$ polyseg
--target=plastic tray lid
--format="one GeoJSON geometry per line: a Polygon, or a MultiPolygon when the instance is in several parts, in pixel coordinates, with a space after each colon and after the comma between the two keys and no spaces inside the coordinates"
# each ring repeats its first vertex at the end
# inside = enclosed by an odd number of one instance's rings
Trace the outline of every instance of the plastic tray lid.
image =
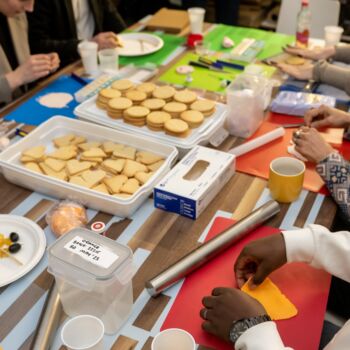
{"type": "Polygon", "coordinates": [[[105,281],[113,279],[118,279],[122,285],[129,282],[133,275],[134,271],[132,262],[133,254],[130,248],[115,241],[84,228],[77,228],[62,236],[48,248],[49,260],[49,272],[73,284],[85,289],[91,289],[95,282],[100,281],[105,281]]]}

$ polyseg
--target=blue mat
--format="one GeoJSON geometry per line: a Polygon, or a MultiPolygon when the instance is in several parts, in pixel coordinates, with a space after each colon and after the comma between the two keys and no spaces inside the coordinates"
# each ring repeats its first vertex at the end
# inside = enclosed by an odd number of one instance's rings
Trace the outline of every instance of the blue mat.
{"type": "Polygon", "coordinates": [[[78,104],[74,98],[65,108],[50,108],[43,106],[37,102],[40,97],[49,93],[58,92],[63,92],[73,94],[84,86],[81,83],[69,76],[60,77],[21,105],[10,113],[6,115],[5,120],[13,120],[19,123],[23,123],[37,126],[55,115],[63,115],[71,118],[75,118],[73,111],[78,104]]]}

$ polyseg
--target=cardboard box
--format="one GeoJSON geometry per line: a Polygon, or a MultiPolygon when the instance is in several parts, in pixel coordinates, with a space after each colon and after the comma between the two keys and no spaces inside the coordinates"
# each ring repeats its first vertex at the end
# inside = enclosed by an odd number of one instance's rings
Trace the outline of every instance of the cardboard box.
{"type": "Polygon", "coordinates": [[[176,34],[180,32],[189,25],[189,19],[188,15],[186,11],[169,9],[165,8],[161,8],[157,13],[153,15],[146,25],[146,29],[153,31],[158,30],[162,30],[166,32],[176,34]]]}
{"type": "Polygon", "coordinates": [[[157,208],[176,213],[194,219],[198,218],[202,212],[234,174],[235,168],[235,156],[231,154],[216,150],[200,146],[196,146],[193,150],[188,153],[154,188],[154,203],[157,208]]]}

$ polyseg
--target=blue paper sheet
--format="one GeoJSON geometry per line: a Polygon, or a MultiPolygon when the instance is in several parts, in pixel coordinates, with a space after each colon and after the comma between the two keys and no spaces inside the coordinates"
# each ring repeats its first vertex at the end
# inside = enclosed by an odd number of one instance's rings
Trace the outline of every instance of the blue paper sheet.
{"type": "Polygon", "coordinates": [[[81,83],[77,81],[70,76],[62,76],[47,86],[47,87],[40,91],[13,111],[6,115],[5,120],[14,120],[19,123],[23,123],[31,125],[39,125],[53,116],[58,115],[66,116],[71,118],[75,118],[73,111],[78,104],[73,97],[73,99],[65,108],[49,108],[41,105],[38,101],[40,97],[49,93],[63,92],[73,94],[84,86],[81,83]]]}

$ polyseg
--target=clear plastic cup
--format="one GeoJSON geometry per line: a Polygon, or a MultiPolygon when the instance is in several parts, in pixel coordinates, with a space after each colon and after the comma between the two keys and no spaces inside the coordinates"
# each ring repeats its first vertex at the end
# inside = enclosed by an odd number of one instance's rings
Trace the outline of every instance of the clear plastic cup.
{"type": "Polygon", "coordinates": [[[112,71],[117,71],[118,69],[118,53],[117,49],[103,49],[98,52],[99,62],[100,66],[100,70],[105,71],[114,70],[112,71]]]}
{"type": "Polygon", "coordinates": [[[336,26],[327,26],[324,28],[325,34],[325,45],[328,46],[333,46],[339,43],[341,39],[341,36],[344,30],[342,27],[336,26]]]}
{"type": "Polygon", "coordinates": [[[71,319],[66,322],[61,331],[61,337],[62,343],[66,346],[68,350],[103,350],[103,346],[104,326],[103,322],[98,318],[94,316],[90,315],[81,315],[71,319]]]}
{"type": "Polygon", "coordinates": [[[209,44],[203,41],[204,40],[199,40],[194,42],[195,52],[197,55],[201,56],[205,56],[209,55],[210,51],[209,48],[209,44]]]}
{"type": "Polygon", "coordinates": [[[191,32],[193,34],[202,34],[203,30],[203,26],[205,13],[205,9],[203,8],[198,7],[188,8],[188,13],[189,17],[191,32]]]}
{"type": "Polygon", "coordinates": [[[88,41],[82,41],[82,42],[78,44],[78,51],[81,57],[82,61],[85,71],[87,74],[92,76],[97,75],[98,71],[97,52],[98,48],[98,44],[94,42],[88,41]]]}
{"type": "Polygon", "coordinates": [[[168,329],[161,332],[156,335],[153,340],[151,346],[151,350],[180,350],[178,349],[185,350],[196,350],[196,344],[194,339],[191,334],[182,329],[172,328],[173,329],[168,329]]]}

